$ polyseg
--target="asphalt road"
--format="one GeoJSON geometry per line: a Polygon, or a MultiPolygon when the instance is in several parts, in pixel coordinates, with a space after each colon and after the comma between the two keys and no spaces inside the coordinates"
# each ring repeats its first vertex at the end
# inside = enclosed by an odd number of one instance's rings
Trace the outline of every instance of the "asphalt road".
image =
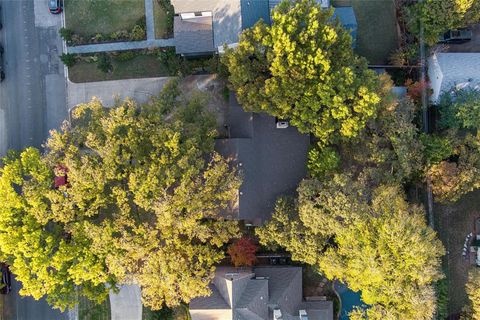
{"type": "MultiPolygon", "coordinates": [[[[1,10],[0,16],[3,26],[0,32],[0,41],[4,48],[3,60],[6,78],[0,85],[0,155],[4,155],[8,149],[20,149],[30,146],[40,147],[47,137],[50,129],[58,128],[67,115],[65,88],[66,83],[63,72],[63,65],[58,57],[62,51],[62,43],[57,31],[61,26],[61,16],[49,15],[47,7],[47,0],[0,0],[1,10]]],[[[5,297],[5,305],[4,320],[59,320],[68,319],[67,315],[51,309],[44,300],[36,301],[31,298],[22,298],[18,294],[21,284],[15,280],[12,285],[13,291],[5,297]]]]}
{"type": "Polygon", "coordinates": [[[62,51],[62,43],[57,31],[61,26],[61,16],[49,15],[47,7],[47,0],[0,0],[2,8],[1,13],[3,28],[0,34],[0,40],[4,48],[3,60],[6,78],[0,85],[0,155],[4,155],[7,149],[20,149],[30,146],[40,147],[47,137],[49,129],[58,128],[67,115],[65,89],[65,79],[63,73],[63,65],[58,57],[62,51]]]}

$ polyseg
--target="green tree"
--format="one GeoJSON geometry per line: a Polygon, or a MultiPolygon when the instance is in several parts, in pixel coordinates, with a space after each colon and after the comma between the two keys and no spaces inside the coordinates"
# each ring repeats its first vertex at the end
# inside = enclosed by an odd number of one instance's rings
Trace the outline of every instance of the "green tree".
{"type": "Polygon", "coordinates": [[[313,133],[323,144],[327,144],[337,137],[346,138],[355,137],[364,128],[366,121],[375,115],[380,98],[375,92],[378,84],[377,77],[372,71],[367,69],[367,62],[353,53],[351,35],[341,27],[339,22],[332,20],[332,10],[323,10],[314,0],[301,0],[297,1],[284,1],[273,10],[271,27],[262,22],[257,23],[253,28],[245,30],[241,35],[238,47],[234,49],[227,49],[222,61],[227,67],[230,74],[229,80],[242,106],[249,111],[264,111],[276,117],[287,119],[303,133],[313,133]]]}
{"type": "Polygon", "coordinates": [[[394,100],[390,101],[386,100],[382,101],[376,118],[368,121],[366,129],[358,137],[342,144],[340,148],[343,161],[343,169],[353,173],[366,183],[371,189],[386,183],[403,183],[417,181],[423,176],[425,163],[424,146],[420,139],[420,132],[414,121],[417,110],[415,105],[408,98],[398,101],[394,100]]]}
{"type": "Polygon", "coordinates": [[[455,146],[450,158],[428,167],[427,174],[431,180],[432,184],[432,191],[438,201],[444,203],[455,202],[463,195],[480,187],[480,138],[469,133],[463,136],[461,140],[455,137],[459,133],[453,133],[453,139],[460,140],[455,146]]]}
{"type": "Polygon", "coordinates": [[[298,190],[298,200],[285,206],[285,200],[280,200],[272,219],[266,226],[257,231],[262,245],[280,245],[292,253],[292,259],[316,266],[328,279],[337,279],[345,283],[353,290],[362,292],[362,298],[365,303],[372,305],[371,309],[356,312],[356,316],[368,315],[370,319],[431,319],[435,309],[435,296],[432,284],[441,278],[440,259],[444,250],[434,231],[426,225],[423,209],[418,206],[407,204],[399,187],[391,186],[382,186],[371,192],[346,176],[336,175],[331,180],[324,182],[309,180],[302,182],[298,190]]]}
{"type": "Polygon", "coordinates": [[[480,270],[474,268],[469,271],[468,280],[466,286],[466,290],[468,295],[469,301],[469,305],[465,308],[465,312],[468,316],[468,319],[476,320],[480,320],[480,270]]]}
{"type": "Polygon", "coordinates": [[[39,159],[42,166],[33,166],[41,175],[22,176],[19,168],[12,169],[7,165],[2,170],[2,182],[12,170],[18,175],[2,184],[2,198],[7,199],[0,224],[0,237],[14,243],[16,234],[40,239],[25,244],[25,250],[33,250],[28,254],[13,248],[0,250],[24,284],[24,293],[39,297],[46,295],[55,306],[60,307],[74,303],[75,286],[81,288],[90,300],[101,301],[106,295],[105,283],[135,283],[141,286],[143,304],[153,309],[161,309],[164,305],[174,306],[209,293],[208,282],[213,277],[214,267],[224,256],[222,248],[230,239],[238,236],[237,222],[220,219],[219,214],[236,196],[240,182],[226,161],[213,151],[216,123],[213,115],[206,111],[204,96],[193,95],[189,101],[179,95],[175,84],[169,84],[161,95],[148,104],[140,106],[129,100],[119,102],[115,108],[107,109],[97,100],[78,106],[72,113],[72,124],[52,133],[46,145],[47,153],[39,159]],[[59,163],[68,169],[68,184],[56,190],[52,188],[54,172],[59,163]],[[42,277],[50,277],[58,270],[58,286],[40,285],[42,277]],[[26,189],[15,194],[16,185],[41,186],[26,189]],[[47,238],[52,231],[60,233],[58,242],[47,238]],[[68,303],[60,304],[53,299],[57,295],[64,299],[71,298],[68,303]],[[29,211],[17,209],[20,201],[27,202],[29,211]],[[32,223],[33,232],[26,232],[23,224],[32,223]],[[65,248],[61,247],[61,235],[69,239],[65,248]],[[62,253],[62,257],[53,259],[50,251],[62,253]]]}
{"type": "Polygon", "coordinates": [[[436,43],[440,35],[450,29],[454,29],[464,27],[472,23],[480,22],[480,3],[476,0],[424,0],[406,8],[410,29],[419,35],[421,22],[424,26],[424,34],[426,42],[432,45],[436,43]]]}
{"type": "Polygon", "coordinates": [[[459,90],[456,90],[453,95],[449,92],[442,94],[439,105],[440,115],[440,119],[439,124],[442,129],[452,128],[477,130],[480,126],[480,93],[478,90],[470,89],[463,89],[459,90]]]}
{"type": "Polygon", "coordinates": [[[329,147],[315,147],[310,150],[309,149],[307,166],[309,170],[310,175],[317,177],[322,177],[327,174],[334,172],[338,167],[340,163],[340,158],[337,152],[333,148],[329,147]]]}
{"type": "Polygon", "coordinates": [[[93,253],[89,248],[92,242],[87,238],[81,235],[72,238],[68,227],[60,222],[56,222],[45,218],[45,213],[51,210],[49,202],[64,198],[61,190],[52,189],[54,174],[52,169],[42,158],[39,151],[33,148],[27,148],[20,154],[12,153],[3,160],[3,166],[0,170],[0,238],[2,245],[0,249],[0,259],[7,262],[18,280],[22,283],[21,294],[31,296],[38,299],[46,295],[49,303],[61,309],[75,304],[77,293],[92,300],[101,301],[108,296],[108,290],[106,284],[114,285],[117,279],[106,271],[105,255],[93,253]]]}

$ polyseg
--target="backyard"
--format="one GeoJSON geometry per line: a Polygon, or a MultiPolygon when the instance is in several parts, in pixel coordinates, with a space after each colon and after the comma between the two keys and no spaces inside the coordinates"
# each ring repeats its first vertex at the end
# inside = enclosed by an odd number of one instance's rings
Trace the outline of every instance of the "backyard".
{"type": "Polygon", "coordinates": [[[145,17],[145,5],[144,0],[103,0],[99,1],[95,0],[64,0],[66,27],[71,30],[76,34],[83,37],[92,37],[99,33],[104,34],[110,34],[120,31],[129,31],[141,20],[145,17]]]}
{"type": "Polygon", "coordinates": [[[353,6],[355,13],[358,25],[357,46],[356,50],[358,54],[367,58],[369,64],[384,64],[388,63],[390,54],[398,48],[398,36],[396,23],[395,6],[393,0],[335,0],[331,2],[335,6],[353,6]]]}
{"type": "Polygon", "coordinates": [[[475,219],[480,217],[479,202],[480,190],[470,193],[453,205],[446,206],[437,204],[434,207],[436,219],[435,224],[435,228],[438,232],[448,254],[445,258],[445,268],[447,273],[448,289],[448,295],[449,299],[448,306],[448,314],[458,314],[467,302],[467,297],[465,289],[469,268],[476,267],[462,256],[462,250],[466,236],[470,233],[475,234],[475,219]]]}

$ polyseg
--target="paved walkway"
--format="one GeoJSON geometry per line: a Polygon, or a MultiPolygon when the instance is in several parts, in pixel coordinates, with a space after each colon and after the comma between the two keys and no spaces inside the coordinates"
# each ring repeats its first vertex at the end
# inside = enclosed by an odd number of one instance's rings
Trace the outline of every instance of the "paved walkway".
{"type": "Polygon", "coordinates": [[[142,314],[141,291],[139,286],[133,285],[124,285],[120,287],[120,292],[117,294],[111,292],[109,296],[110,300],[111,312],[111,320],[142,320],[142,314]]]}
{"type": "Polygon", "coordinates": [[[68,110],[81,103],[89,102],[94,97],[96,97],[102,101],[105,106],[114,106],[116,98],[122,100],[129,97],[140,103],[148,102],[152,96],[158,95],[165,83],[172,79],[169,77],[160,77],[156,78],[128,79],[123,80],[105,81],[82,83],[78,83],[68,82],[68,110]]]}
{"type": "Polygon", "coordinates": [[[145,0],[145,4],[146,22],[146,26],[147,40],[154,40],[155,38],[154,17],[153,10],[154,12],[153,5],[153,1],[157,1],[155,0],[145,0]]]}
{"type": "Polygon", "coordinates": [[[122,42],[106,43],[86,45],[77,46],[71,47],[72,46],[67,47],[67,52],[73,54],[92,53],[97,52],[120,51],[152,48],[165,47],[175,46],[175,42],[173,38],[167,39],[161,39],[138,41],[122,42]]]}

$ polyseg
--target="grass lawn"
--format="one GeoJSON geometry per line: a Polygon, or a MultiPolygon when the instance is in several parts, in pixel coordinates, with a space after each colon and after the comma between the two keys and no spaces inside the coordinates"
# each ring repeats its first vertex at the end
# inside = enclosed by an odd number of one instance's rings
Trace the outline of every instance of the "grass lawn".
{"type": "Polygon", "coordinates": [[[436,204],[434,207],[435,217],[435,227],[448,253],[445,259],[445,268],[448,273],[448,294],[449,298],[448,309],[448,314],[455,314],[461,311],[462,307],[468,302],[465,287],[469,268],[475,268],[475,265],[472,264],[462,256],[462,251],[465,238],[470,232],[475,234],[474,227],[476,218],[480,217],[480,189],[468,194],[462,198],[454,205],[445,206],[436,204]]]}
{"type": "Polygon", "coordinates": [[[388,59],[390,55],[398,46],[398,37],[396,23],[394,0],[335,0],[331,3],[335,6],[353,6],[358,24],[357,47],[356,49],[357,53],[367,58],[370,64],[383,64],[388,63],[388,59]]]}
{"type": "Polygon", "coordinates": [[[173,22],[168,20],[170,19],[169,18],[164,8],[159,4],[157,0],[153,0],[154,12],[155,39],[156,38],[168,38],[174,36],[171,34],[172,28],[173,27],[169,25],[173,22]]]}
{"type": "Polygon", "coordinates": [[[98,305],[82,297],[79,303],[79,320],[110,320],[111,318],[110,302],[108,298],[102,304],[98,305]]]}
{"type": "Polygon", "coordinates": [[[144,0],[64,0],[66,27],[72,30],[77,34],[84,37],[93,36],[98,33],[106,34],[110,34],[116,31],[127,30],[131,30],[138,20],[145,16],[145,11],[144,0]]]}
{"type": "Polygon", "coordinates": [[[156,55],[140,55],[128,61],[118,61],[112,60],[113,71],[110,73],[105,73],[98,69],[96,63],[82,62],[84,61],[78,62],[73,66],[69,68],[69,80],[76,83],[113,80],[137,78],[160,77],[170,75],[168,70],[158,59],[156,55]]]}

